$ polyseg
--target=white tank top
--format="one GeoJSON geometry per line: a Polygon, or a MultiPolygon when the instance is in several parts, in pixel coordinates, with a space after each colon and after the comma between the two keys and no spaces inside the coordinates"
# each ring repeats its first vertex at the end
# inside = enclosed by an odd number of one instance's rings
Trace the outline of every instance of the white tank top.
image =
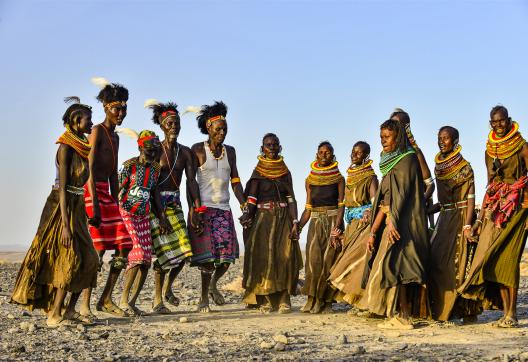
{"type": "Polygon", "coordinates": [[[201,204],[209,207],[224,210],[230,210],[229,201],[230,197],[229,190],[231,170],[229,163],[225,146],[223,146],[222,154],[223,154],[222,158],[217,160],[212,153],[206,141],[204,142],[204,146],[206,158],[204,164],[199,167],[197,173],[197,180],[199,185],[201,200],[201,204]]]}

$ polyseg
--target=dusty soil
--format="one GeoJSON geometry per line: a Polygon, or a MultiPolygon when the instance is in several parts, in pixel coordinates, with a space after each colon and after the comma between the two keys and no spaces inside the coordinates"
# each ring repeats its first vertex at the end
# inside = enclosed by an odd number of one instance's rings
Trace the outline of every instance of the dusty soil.
{"type": "MultiPolygon", "coordinates": [[[[519,299],[520,329],[499,329],[491,326],[491,322],[499,318],[500,312],[486,311],[475,325],[459,326],[444,325],[428,321],[420,321],[417,329],[409,331],[383,331],[375,327],[381,320],[367,319],[345,313],[348,307],[334,304],[335,314],[313,315],[298,312],[305,299],[301,295],[292,299],[294,312],[288,315],[261,315],[258,311],[245,309],[241,301],[241,261],[231,268],[221,283],[227,302],[224,307],[213,306],[214,312],[207,314],[195,313],[199,293],[200,279],[198,270],[186,266],[175,284],[175,291],[183,303],[169,315],[151,315],[140,318],[115,318],[105,314],[97,314],[103,323],[95,326],[71,326],[53,330],[45,328],[45,316],[37,311],[30,313],[8,302],[22,254],[0,254],[0,360],[103,360],[107,361],[128,360],[149,360],[168,361],[191,360],[325,360],[464,361],[490,360],[503,361],[528,361],[528,273],[526,255],[523,261],[523,274],[519,299]]],[[[150,274],[145,291],[140,296],[140,309],[151,311],[153,281],[150,274]]],[[[99,285],[103,285],[106,273],[99,275],[99,285]]],[[[115,295],[120,296],[121,281],[115,295]]],[[[94,294],[94,303],[101,289],[94,294]]]]}

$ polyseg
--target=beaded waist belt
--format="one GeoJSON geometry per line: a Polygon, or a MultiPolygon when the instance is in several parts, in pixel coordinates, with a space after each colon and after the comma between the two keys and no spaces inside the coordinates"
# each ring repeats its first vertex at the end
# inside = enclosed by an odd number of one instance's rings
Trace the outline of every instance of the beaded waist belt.
{"type": "Polygon", "coordinates": [[[317,218],[321,216],[327,215],[328,216],[335,216],[338,214],[339,210],[336,205],[331,207],[316,207],[312,208],[310,217],[313,218],[317,218]]]}
{"type": "Polygon", "coordinates": [[[257,208],[262,209],[268,209],[280,208],[284,208],[288,207],[288,204],[284,202],[280,202],[271,201],[267,202],[259,203],[257,205],[257,208]]]}
{"type": "Polygon", "coordinates": [[[72,194],[77,195],[79,196],[84,195],[84,188],[80,187],[73,186],[69,185],[66,186],[66,191],[72,194]]]}
{"type": "Polygon", "coordinates": [[[468,207],[468,200],[463,200],[465,201],[461,201],[454,203],[444,204],[440,204],[440,211],[447,211],[466,208],[468,207]]]}

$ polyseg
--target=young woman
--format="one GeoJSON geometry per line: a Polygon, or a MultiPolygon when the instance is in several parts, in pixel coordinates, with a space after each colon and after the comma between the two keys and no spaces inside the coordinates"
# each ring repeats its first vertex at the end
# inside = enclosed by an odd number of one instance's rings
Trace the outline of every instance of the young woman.
{"type": "Polygon", "coordinates": [[[249,305],[258,305],[262,313],[268,313],[278,307],[279,313],[289,313],[291,309],[290,295],[296,294],[299,271],[302,267],[302,256],[298,240],[297,206],[294,195],[291,174],[280,153],[282,149],[278,137],[272,133],[267,133],[263,139],[258,163],[246,187],[248,213],[246,218],[241,220],[245,228],[244,238],[245,250],[243,277],[243,285],[245,292],[244,302],[249,305]]]}
{"type": "Polygon", "coordinates": [[[368,255],[366,244],[366,239],[369,235],[372,210],[372,204],[378,188],[378,179],[372,167],[372,160],[370,160],[370,146],[365,142],[360,141],[353,146],[351,157],[351,165],[348,169],[345,191],[345,221],[347,225],[344,234],[342,244],[342,251],[331,271],[329,281],[336,290],[335,300],[354,304],[359,301],[363,293],[361,286],[363,272],[368,255]]]}
{"type": "Polygon", "coordinates": [[[367,309],[374,314],[387,316],[389,320],[377,326],[381,328],[412,329],[413,325],[410,319],[411,312],[418,297],[420,287],[426,282],[425,268],[429,253],[429,242],[427,236],[427,223],[425,211],[424,185],[415,151],[410,145],[401,123],[395,120],[389,120],[380,125],[380,136],[383,149],[380,162],[380,169],[383,176],[377,195],[373,203],[373,219],[367,246],[373,254],[367,267],[371,269],[361,304],[361,309],[367,309]]]}
{"type": "Polygon", "coordinates": [[[473,171],[470,164],[462,157],[458,130],[449,126],[444,126],[438,132],[438,144],[440,151],[435,158],[435,172],[439,202],[429,210],[430,214],[440,212],[434,233],[431,242],[431,261],[429,265],[429,289],[431,306],[433,318],[444,321],[454,318],[463,318],[467,322],[475,319],[480,310],[478,303],[462,298],[457,298],[456,289],[463,283],[467,269],[470,266],[474,250],[473,245],[469,243],[468,239],[471,235],[471,229],[475,206],[475,188],[473,171]]]}
{"type": "Polygon", "coordinates": [[[333,146],[325,140],[319,144],[316,159],[311,165],[311,171],[305,183],[307,203],[299,224],[300,229],[310,220],[306,250],[305,283],[303,289],[303,294],[307,295],[307,304],[302,308],[302,312],[319,313],[323,311],[330,312],[334,294],[327,282],[331,268],[339,251],[338,238],[343,229],[345,181],[338,168],[338,163],[335,159],[333,146]]]}
{"type": "Polygon", "coordinates": [[[76,101],[65,112],[63,119],[66,130],[58,140],[59,148],[56,156],[57,178],[44,207],[36,235],[19,271],[11,299],[11,303],[17,303],[30,309],[41,308],[49,314],[46,322],[49,327],[55,327],[73,320],[89,323],[90,319],[82,316],[74,310],[81,290],[95,286],[99,264],[98,256],[93,246],[87,226],[87,219],[85,210],[83,185],[87,182],[89,174],[88,163],[88,155],[90,151],[90,145],[84,134],[90,134],[92,128],[91,107],[81,104],[77,97],[68,97],[67,101],[76,101]],[[70,300],[65,312],[61,313],[65,296],[69,291],[71,295],[70,300]]]}
{"type": "Polygon", "coordinates": [[[466,281],[459,289],[463,297],[484,302],[485,307],[503,309],[503,316],[494,324],[498,327],[508,328],[518,326],[516,305],[520,271],[519,265],[526,241],[527,233],[528,198],[526,194],[528,161],[528,145],[519,131],[519,125],[510,118],[507,109],[503,106],[495,106],[490,113],[490,124],[492,128],[487,141],[485,158],[488,178],[488,184],[480,213],[472,229],[473,241],[478,242],[473,262],[466,281]]]}

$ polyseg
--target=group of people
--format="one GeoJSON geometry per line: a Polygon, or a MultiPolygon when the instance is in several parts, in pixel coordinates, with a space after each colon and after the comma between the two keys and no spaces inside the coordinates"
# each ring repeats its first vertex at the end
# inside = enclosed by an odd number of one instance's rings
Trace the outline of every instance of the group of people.
{"type": "Polygon", "coordinates": [[[240,254],[230,200],[229,185],[240,205],[245,251],[243,274],[244,304],[265,313],[291,313],[290,296],[296,295],[300,284],[307,299],[302,311],[312,313],[331,312],[333,302],[349,303],[354,311],[369,317],[386,317],[379,328],[412,329],[414,318],[432,318],[442,321],[457,319],[473,323],[484,308],[501,308],[505,313],[494,325],[504,328],[518,326],[516,308],[520,261],[526,239],[528,146],[504,106],[495,106],[490,112],[490,132],[486,145],[487,186],[480,210],[476,209],[474,175],[470,164],[462,157],[458,130],[446,125],[438,131],[439,153],[435,156],[434,178],[411,131],[409,114],[398,108],[380,127],[381,146],[380,181],[373,167],[368,143],[361,141],[354,144],[345,178],[340,171],[330,142],[321,142],[305,182],[306,204],[300,218],[290,172],[281,155],[282,146],[276,133],[264,134],[258,162],[244,188],[238,174],[235,148],[224,144],[227,132],[227,106],[221,102],[202,106],[197,115],[198,128],[208,139],[189,148],[179,143],[180,115],[175,103],[150,100],[144,104],[153,111],[152,121],[163,131],[163,141],[150,129],[135,135],[140,155],[124,162],[118,173],[119,138],[115,131],[127,114],[128,90],[121,85],[96,78],[101,88],[97,98],[103,105],[106,120],[92,128],[92,109],[74,96],[62,119],[66,130],[59,139],[56,159],[57,177],[42,214],[37,233],[18,273],[11,301],[31,309],[40,308],[47,312],[47,326],[54,327],[74,321],[91,324],[95,318],[89,302],[105,252],[114,250],[106,283],[95,310],[121,316],[137,316],[146,314],[135,305],[152,265],[156,289],[152,307],[154,313],[171,313],[165,304],[179,305],[171,286],[187,262],[201,271],[200,313],[210,311],[210,297],[217,306],[226,303],[216,284],[240,254]],[[304,261],[299,244],[300,231],[308,224],[304,282],[298,279],[304,261]],[[179,190],[185,170],[189,212],[185,221],[179,190]],[[121,271],[125,269],[123,291],[119,304],[113,302],[112,293],[121,271]],[[439,202],[432,202],[435,180],[439,202]],[[82,293],[82,300],[78,313],[75,306],[82,293]]]}

